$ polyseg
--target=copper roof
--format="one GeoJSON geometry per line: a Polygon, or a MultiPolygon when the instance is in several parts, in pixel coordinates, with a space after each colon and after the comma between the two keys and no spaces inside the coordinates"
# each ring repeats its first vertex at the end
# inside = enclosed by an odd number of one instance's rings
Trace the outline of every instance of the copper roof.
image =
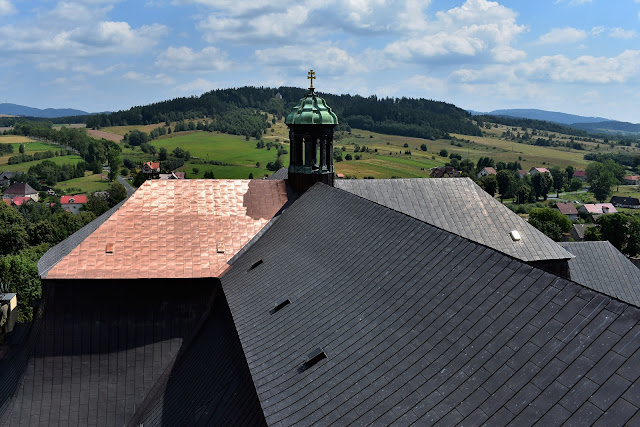
{"type": "Polygon", "coordinates": [[[114,213],[47,273],[46,278],[69,279],[152,278],[189,278],[222,276],[228,267],[227,261],[231,258],[260,231],[288,200],[284,181],[274,180],[201,180],[148,180],[114,213]]]}

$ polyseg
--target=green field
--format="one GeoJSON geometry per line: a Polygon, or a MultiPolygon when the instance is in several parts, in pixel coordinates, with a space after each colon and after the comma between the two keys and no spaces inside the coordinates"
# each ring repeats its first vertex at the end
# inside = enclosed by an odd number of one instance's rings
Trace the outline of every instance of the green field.
{"type": "Polygon", "coordinates": [[[98,191],[106,191],[109,186],[109,182],[102,179],[100,174],[95,175],[91,172],[85,172],[85,176],[82,178],[77,178],[61,182],[55,185],[55,188],[60,188],[66,191],[68,194],[69,190],[74,190],[73,193],[88,193],[98,191]],[[74,189],[78,189],[80,191],[75,191],[74,189]]]}
{"type": "MultiPolygon", "coordinates": [[[[192,157],[181,170],[186,171],[189,178],[202,178],[207,170],[213,170],[216,178],[247,178],[251,172],[257,178],[272,173],[265,168],[268,162],[275,161],[276,157],[276,150],[256,149],[256,140],[246,141],[244,137],[224,134],[197,131],[188,133],[176,133],[151,141],[157,149],[166,148],[170,154],[177,146],[190,152],[192,157]],[[229,166],[222,166],[206,164],[210,161],[228,162],[229,166]],[[200,170],[196,175],[193,171],[194,166],[200,170]],[[260,162],[260,168],[256,167],[256,162],[260,162]]],[[[144,162],[154,160],[150,155],[143,152],[137,148],[123,150],[122,157],[144,162]]],[[[284,159],[287,166],[289,155],[284,155],[284,159]]]]}
{"type": "MultiPolygon", "coordinates": [[[[38,160],[36,161],[26,162],[24,163],[11,165],[5,164],[1,165],[0,167],[3,171],[20,172],[27,172],[30,167],[42,162],[44,160],[38,160]]],[[[60,165],[65,164],[76,164],[83,159],[77,155],[69,155],[71,156],[52,157],[54,158],[45,159],[60,165]]]]}

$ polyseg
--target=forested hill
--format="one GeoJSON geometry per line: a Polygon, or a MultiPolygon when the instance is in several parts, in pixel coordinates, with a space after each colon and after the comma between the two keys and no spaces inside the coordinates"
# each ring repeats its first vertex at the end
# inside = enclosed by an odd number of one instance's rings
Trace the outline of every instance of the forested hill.
{"type": "MultiPolygon", "coordinates": [[[[481,129],[474,124],[469,113],[451,104],[423,99],[400,98],[400,99],[325,94],[319,93],[337,114],[342,125],[388,134],[419,137],[434,139],[444,137],[448,137],[448,133],[458,133],[470,135],[481,135],[481,129]]],[[[306,93],[305,89],[287,87],[273,88],[241,87],[243,88],[213,90],[198,97],[179,98],[108,114],[100,114],[87,117],[87,127],[119,125],[137,125],[168,121],[173,122],[191,118],[208,117],[219,118],[233,112],[241,116],[249,114],[249,110],[262,110],[283,118],[306,93]],[[282,94],[282,100],[275,97],[276,93],[282,94]]]]}

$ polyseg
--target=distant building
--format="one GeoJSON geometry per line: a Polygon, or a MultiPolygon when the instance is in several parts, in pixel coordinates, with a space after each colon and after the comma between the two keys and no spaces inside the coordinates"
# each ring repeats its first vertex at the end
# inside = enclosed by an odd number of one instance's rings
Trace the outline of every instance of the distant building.
{"type": "Polygon", "coordinates": [[[573,240],[577,242],[581,242],[584,241],[586,228],[595,227],[595,224],[574,224],[570,232],[570,236],[573,240]]]}
{"type": "Polygon", "coordinates": [[[13,172],[3,171],[0,175],[0,187],[3,186],[7,186],[9,185],[11,180],[17,173],[18,172],[13,172]]]}
{"type": "Polygon", "coordinates": [[[276,100],[277,99],[281,99],[283,98],[282,94],[279,93],[281,92],[277,92],[275,95],[276,100]]]}
{"type": "Polygon", "coordinates": [[[519,169],[518,171],[520,178],[524,178],[529,173],[525,170],[519,169]]]}
{"type": "Polygon", "coordinates": [[[572,178],[577,178],[583,181],[587,180],[586,179],[586,171],[582,170],[575,170],[573,174],[572,178]]]}
{"type": "Polygon", "coordinates": [[[160,163],[158,162],[145,162],[142,168],[142,172],[145,174],[159,174],[160,172],[160,163]]]}
{"type": "Polygon", "coordinates": [[[640,181],[640,176],[638,175],[628,175],[630,176],[625,176],[623,179],[624,184],[629,185],[638,185],[640,181]]]}
{"type": "Polygon", "coordinates": [[[80,212],[80,208],[87,203],[87,195],[74,195],[72,196],[61,196],[60,202],[62,209],[73,214],[77,214],[80,212]]]}
{"type": "Polygon", "coordinates": [[[549,169],[545,168],[540,168],[534,167],[530,169],[529,174],[530,175],[532,176],[537,174],[540,173],[550,173],[549,169]]]}
{"type": "Polygon", "coordinates": [[[38,192],[26,183],[17,182],[13,184],[2,193],[3,198],[13,199],[17,197],[28,197],[37,202],[39,198],[38,192]]]}
{"type": "Polygon", "coordinates": [[[185,179],[185,172],[177,172],[175,171],[168,174],[159,174],[159,179],[163,180],[166,179],[185,179]]]}
{"type": "Polygon", "coordinates": [[[477,175],[478,178],[481,178],[490,175],[497,175],[497,171],[492,167],[484,167],[477,175]]]}
{"type": "Polygon", "coordinates": [[[578,212],[573,203],[557,203],[555,207],[556,211],[557,210],[564,215],[568,216],[568,218],[572,221],[574,221],[578,219],[578,212]]]}
{"type": "Polygon", "coordinates": [[[610,203],[617,207],[638,209],[640,207],[640,200],[637,198],[630,197],[612,196],[610,203]]]}
{"type": "Polygon", "coordinates": [[[460,172],[451,166],[445,166],[441,167],[435,167],[430,169],[430,177],[435,178],[441,178],[458,177],[460,176],[460,172]]]}
{"type": "Polygon", "coordinates": [[[591,215],[593,219],[597,219],[600,216],[604,214],[610,214],[618,212],[612,203],[599,203],[597,204],[586,204],[578,208],[578,213],[585,215],[591,215]]]}

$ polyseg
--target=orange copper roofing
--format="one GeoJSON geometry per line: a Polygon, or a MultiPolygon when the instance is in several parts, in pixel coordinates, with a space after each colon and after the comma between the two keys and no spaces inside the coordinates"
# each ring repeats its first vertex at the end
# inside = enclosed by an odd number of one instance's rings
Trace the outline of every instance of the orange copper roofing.
{"type": "Polygon", "coordinates": [[[113,214],[89,236],[48,272],[46,279],[186,278],[217,277],[222,276],[229,266],[227,262],[252,238],[256,235],[288,200],[284,180],[202,180],[148,180],[113,214]],[[106,253],[105,249],[110,244],[114,253],[106,253]]]}

